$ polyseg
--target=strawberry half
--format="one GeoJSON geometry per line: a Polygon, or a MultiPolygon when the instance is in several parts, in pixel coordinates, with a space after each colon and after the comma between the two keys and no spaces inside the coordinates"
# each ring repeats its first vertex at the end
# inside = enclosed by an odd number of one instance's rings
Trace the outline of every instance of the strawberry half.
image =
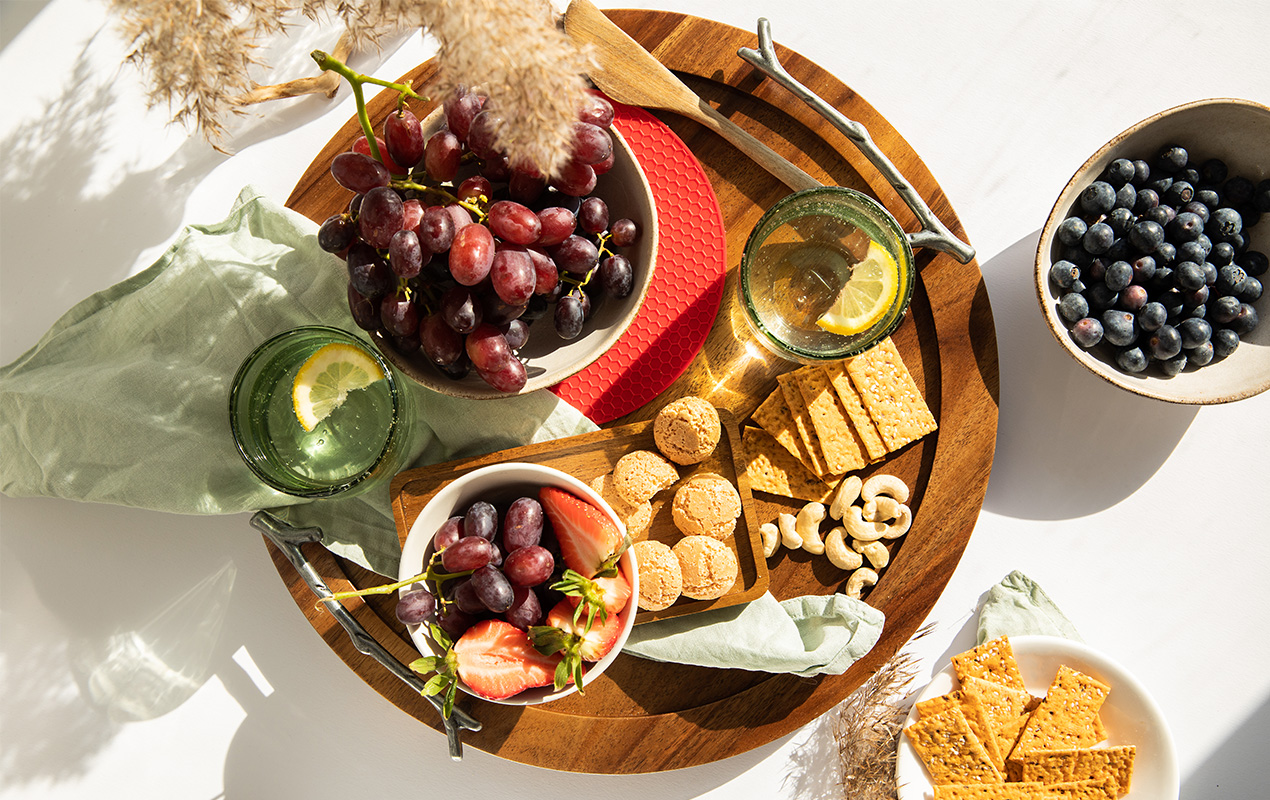
{"type": "Polygon", "coordinates": [[[630,541],[621,529],[599,508],[567,491],[552,487],[544,487],[539,490],[539,499],[544,511],[552,526],[559,544],[562,558],[566,566],[586,578],[616,575],[618,560],[630,541]]]}
{"type": "Polygon", "coordinates": [[[597,617],[603,622],[622,611],[630,600],[632,593],[632,587],[624,575],[619,571],[615,576],[587,578],[572,570],[566,570],[561,580],[551,585],[551,589],[564,593],[575,607],[573,619],[576,625],[585,613],[586,619],[583,629],[589,629],[597,617]]]}
{"type": "Polygon", "coordinates": [[[502,620],[493,619],[480,622],[468,629],[454,645],[453,650],[459,676],[473,692],[482,697],[493,700],[510,697],[526,689],[552,684],[561,658],[539,652],[533,645],[525,632],[502,620]]]}
{"type": "Polygon", "coordinates": [[[546,656],[560,655],[561,660],[555,670],[554,689],[560,690],[571,681],[578,685],[579,693],[583,693],[584,662],[598,661],[611,651],[619,639],[623,625],[621,617],[615,613],[588,627],[581,624],[575,619],[576,614],[574,604],[567,598],[561,601],[548,612],[545,625],[531,627],[529,633],[535,647],[546,656]]]}

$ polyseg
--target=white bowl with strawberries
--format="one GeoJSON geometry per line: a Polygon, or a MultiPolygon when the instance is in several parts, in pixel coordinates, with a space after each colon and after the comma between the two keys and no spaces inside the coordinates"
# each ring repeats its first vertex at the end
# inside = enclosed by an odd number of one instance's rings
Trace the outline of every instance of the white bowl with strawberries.
{"type": "Polygon", "coordinates": [[[586,484],[559,470],[530,463],[506,463],[479,468],[455,478],[432,497],[415,520],[403,546],[399,580],[415,581],[400,590],[398,613],[423,657],[410,666],[428,678],[429,690],[453,702],[457,690],[497,703],[523,705],[545,703],[587,688],[617,657],[634,624],[639,571],[623,523],[610,506],[586,484]]]}

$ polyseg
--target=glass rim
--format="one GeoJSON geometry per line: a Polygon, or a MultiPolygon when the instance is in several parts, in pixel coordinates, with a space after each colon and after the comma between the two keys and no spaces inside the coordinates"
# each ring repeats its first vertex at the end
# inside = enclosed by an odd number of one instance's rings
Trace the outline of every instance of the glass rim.
{"type": "Polygon", "coordinates": [[[263,341],[244,358],[234,376],[229,396],[229,420],[235,447],[243,462],[255,476],[272,489],[290,496],[311,499],[330,497],[347,491],[365,482],[388,457],[399,435],[401,419],[401,389],[391,366],[373,345],[347,330],[326,325],[301,325],[278,333],[263,341]],[[326,334],[354,344],[373,357],[383,370],[388,385],[392,408],[392,415],[383,445],[372,463],[358,474],[337,483],[306,489],[297,489],[282,484],[258,466],[256,457],[249,453],[243,442],[244,438],[237,408],[245,377],[249,369],[273,346],[282,340],[304,334],[326,334]]]}
{"type": "Polygon", "coordinates": [[[739,270],[738,291],[746,320],[761,342],[768,350],[781,357],[805,363],[816,363],[839,360],[857,355],[893,333],[903,321],[912,298],[917,276],[912,247],[905,232],[895,217],[879,201],[857,190],[839,186],[820,186],[797,191],[784,196],[764,212],[749,234],[743,249],[739,270]],[[764,232],[765,227],[792,205],[817,196],[843,197],[892,235],[899,248],[900,268],[907,278],[892,318],[881,328],[869,333],[856,343],[830,354],[810,350],[784,341],[767,328],[757,314],[751,299],[750,275],[753,253],[762,232],[764,240],[770,232],[764,232]]]}

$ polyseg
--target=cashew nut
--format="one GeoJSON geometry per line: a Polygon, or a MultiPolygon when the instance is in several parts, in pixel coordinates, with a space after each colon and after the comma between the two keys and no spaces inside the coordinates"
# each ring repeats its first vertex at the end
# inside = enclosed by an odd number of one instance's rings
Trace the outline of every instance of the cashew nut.
{"type": "Polygon", "coordinates": [[[846,529],[852,538],[865,542],[875,541],[884,537],[888,532],[890,526],[884,523],[866,521],[863,517],[861,507],[853,505],[847,508],[843,521],[846,529]]]}
{"type": "Polygon", "coordinates": [[[894,539],[905,534],[910,528],[912,519],[911,510],[908,505],[901,504],[898,508],[895,521],[890,524],[887,531],[882,538],[890,539],[894,539]]]}
{"type": "Polygon", "coordinates": [[[777,519],[777,524],[780,535],[781,544],[790,549],[799,549],[802,545],[802,539],[798,534],[795,529],[796,520],[794,514],[784,513],[779,513],[777,519]]]}
{"type": "Polygon", "coordinates": [[[850,475],[842,480],[836,490],[830,505],[829,512],[830,517],[835,520],[841,520],[847,508],[859,497],[862,486],[862,480],[857,475],[850,475]]]}
{"type": "Polygon", "coordinates": [[[846,530],[841,526],[832,528],[825,541],[825,552],[832,565],[844,570],[853,570],[862,566],[863,560],[862,556],[859,552],[847,548],[845,542],[846,530]]]}
{"type": "Polygon", "coordinates": [[[865,567],[860,567],[853,572],[847,582],[845,590],[845,594],[850,597],[858,599],[861,597],[863,590],[866,586],[872,586],[876,584],[878,580],[878,573],[872,569],[865,567]]]}
{"type": "Polygon", "coordinates": [[[863,507],[863,518],[868,521],[875,522],[882,522],[895,519],[898,515],[901,502],[891,497],[880,495],[865,503],[863,507]]]}
{"type": "Polygon", "coordinates": [[[795,530],[801,540],[801,546],[810,553],[818,555],[824,553],[825,546],[819,535],[819,525],[825,516],[826,510],[824,505],[818,502],[808,502],[799,512],[796,519],[795,530]]]}
{"type": "Polygon", "coordinates": [[[771,522],[761,524],[759,530],[765,557],[769,558],[779,549],[780,543],[780,535],[776,524],[771,522]]]}
{"type": "Polygon", "coordinates": [[[909,490],[906,484],[896,476],[885,474],[876,474],[863,483],[861,496],[866,503],[872,500],[879,494],[889,495],[901,503],[906,503],[909,498],[909,490]]]}
{"type": "Polygon", "coordinates": [[[886,547],[881,541],[863,542],[854,539],[852,544],[854,551],[868,558],[875,570],[879,570],[887,566],[889,559],[889,552],[886,547]]]}

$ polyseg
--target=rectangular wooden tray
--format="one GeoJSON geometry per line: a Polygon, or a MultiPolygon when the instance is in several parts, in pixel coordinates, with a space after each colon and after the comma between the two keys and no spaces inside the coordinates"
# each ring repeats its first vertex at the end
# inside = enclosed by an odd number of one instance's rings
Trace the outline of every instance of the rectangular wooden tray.
{"type": "MultiPolygon", "coordinates": [[[[651,420],[570,437],[404,471],[395,477],[389,488],[398,535],[403,543],[413,524],[430,498],[451,480],[474,469],[493,464],[520,461],[553,467],[586,482],[611,472],[618,459],[634,450],[655,450],[651,420]]],[[[769,575],[759,536],[752,495],[741,455],[739,428],[734,414],[719,408],[723,436],[714,453],[700,464],[680,467],[680,481],[652,499],[653,517],[647,532],[633,538],[658,540],[672,546],[682,537],[672,519],[671,505],[675,490],[694,473],[711,472],[721,474],[735,484],[742,499],[743,515],[733,536],[727,542],[738,556],[739,572],[737,582],[729,592],[714,601],[683,598],[662,611],[639,611],[636,624],[741,604],[761,596],[768,589],[769,575]]]]}

